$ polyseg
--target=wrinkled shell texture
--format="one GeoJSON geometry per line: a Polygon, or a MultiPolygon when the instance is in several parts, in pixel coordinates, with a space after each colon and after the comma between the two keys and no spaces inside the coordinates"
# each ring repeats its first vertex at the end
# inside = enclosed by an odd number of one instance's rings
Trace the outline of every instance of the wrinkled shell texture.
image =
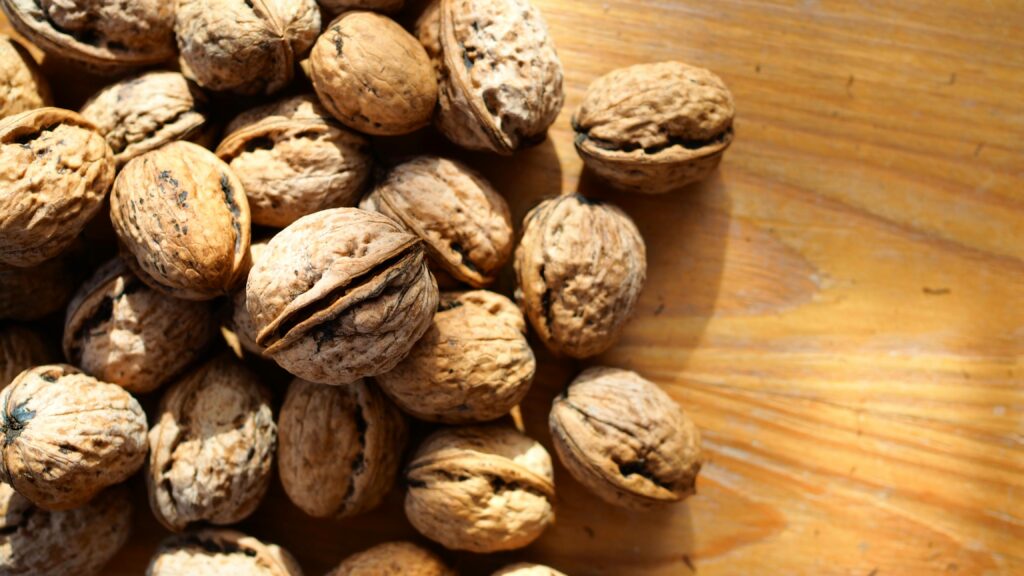
{"type": "Polygon", "coordinates": [[[575,379],[564,394],[555,399],[550,417],[550,426],[557,453],[572,475],[594,493],[609,503],[630,508],[643,509],[680,500],[694,493],[696,478],[700,468],[700,435],[696,426],[671,397],[656,385],[633,372],[614,368],[591,367],[575,379]]]}
{"type": "Polygon", "coordinates": [[[0,319],[35,320],[62,309],[71,297],[76,288],[76,283],[80,276],[72,267],[68,258],[63,255],[29,268],[7,266],[0,263],[0,319]]]}
{"type": "Polygon", "coordinates": [[[425,536],[449,548],[484,553],[521,548],[534,541],[553,520],[554,483],[551,459],[542,445],[511,428],[499,427],[465,427],[438,431],[425,439],[407,469],[408,490],[405,502],[406,515],[413,526],[425,536]]]}
{"type": "Polygon", "coordinates": [[[577,358],[591,357],[605,351],[613,345],[633,311],[646,280],[646,254],[644,242],[633,221],[618,208],[574,194],[545,201],[528,213],[525,219],[523,236],[515,255],[515,267],[518,283],[516,297],[538,335],[548,348],[555,352],[577,358]]]}
{"type": "Polygon", "coordinates": [[[302,576],[302,571],[293,557],[285,550],[273,544],[267,544],[238,532],[227,530],[208,529],[193,533],[170,537],[163,542],[147,568],[146,576],[302,576]]]}
{"type": "Polygon", "coordinates": [[[552,568],[543,565],[524,563],[519,563],[504,567],[491,575],[494,576],[566,576],[565,574],[552,568]]]}
{"type": "Polygon", "coordinates": [[[149,285],[173,297],[194,300],[206,300],[229,293],[244,272],[250,240],[250,217],[244,190],[237,178],[227,165],[208,150],[189,142],[174,142],[130,161],[119,174],[111,194],[111,218],[115,231],[128,252],[125,257],[130,267],[149,285]]]}
{"type": "Polygon", "coordinates": [[[506,414],[526,396],[532,382],[536,366],[534,355],[526,339],[524,316],[513,302],[499,294],[486,291],[441,294],[439,306],[431,327],[406,358],[391,371],[376,377],[379,384],[405,411],[421,419],[449,423],[461,423],[492,420],[506,414]]]}
{"type": "Polygon", "coordinates": [[[246,192],[254,224],[283,228],[301,217],[323,209],[356,205],[370,176],[372,163],[369,142],[366,138],[339,125],[310,94],[293,97],[243,113],[228,126],[228,134],[216,151],[238,176],[246,192]]]}
{"type": "Polygon", "coordinates": [[[169,388],[161,403],[160,415],[149,434],[150,451],[147,476],[150,504],[158,520],[172,531],[183,531],[190,523],[203,521],[220,525],[238,522],[253,513],[268,488],[277,437],[267,391],[254,374],[240,362],[226,355],[221,355],[198,367],[169,388]]]}
{"type": "Polygon", "coordinates": [[[32,367],[48,363],[52,358],[53,354],[39,333],[28,328],[15,324],[0,324],[0,389],[7,386],[21,372],[32,367]]]}
{"type": "MultiPolygon", "coordinates": [[[[265,358],[265,348],[256,344],[257,329],[251,315],[246,306],[246,295],[245,282],[232,296],[231,305],[231,316],[227,319],[226,327],[235,334],[242,349],[246,352],[261,358],[265,358]]],[[[250,258],[253,265],[261,258],[267,246],[268,240],[264,239],[253,243],[250,248],[250,258]]]]}
{"type": "Polygon", "coordinates": [[[51,94],[49,85],[30,53],[16,40],[0,35],[0,119],[22,112],[51,105],[51,94]]]}
{"type": "Polygon", "coordinates": [[[446,566],[440,558],[431,551],[409,542],[387,542],[350,556],[326,576],[455,576],[455,572],[446,566]]]}
{"type": "Polygon", "coordinates": [[[0,394],[0,430],[4,435],[0,465],[0,478],[40,508],[62,510],[81,506],[106,487],[122,482],[140,468],[145,459],[147,421],[141,406],[130,394],[118,386],[99,381],[68,365],[43,365],[22,373],[0,394]]]}
{"type": "Polygon", "coordinates": [[[404,357],[429,326],[438,302],[437,286],[427,267],[422,242],[386,216],[353,208],[341,208],[322,211],[300,219],[273,237],[267,250],[253,268],[247,282],[247,308],[259,330],[257,341],[278,364],[299,378],[323,384],[340,384],[389,371],[404,357]]]}
{"type": "Polygon", "coordinates": [[[55,108],[40,108],[0,120],[0,264],[25,267],[38,265],[68,248],[101,206],[114,178],[115,164],[110,148],[91,124],[74,112],[55,108]]]}
{"type": "Polygon", "coordinates": [[[63,349],[68,360],[92,375],[104,381],[117,384],[134,393],[150,392],[174,377],[203,353],[216,335],[213,308],[207,303],[174,299],[151,289],[129,271],[121,259],[115,259],[105,264],[81,287],[69,306],[64,327],[63,349]]]}
{"type": "Polygon", "coordinates": [[[424,14],[418,26],[418,36],[434,59],[439,75],[439,104],[436,123],[441,132],[458,145],[468,148],[508,154],[519,148],[542,140],[549,126],[554,122],[564,103],[562,67],[546,25],[539,11],[526,0],[437,0],[441,4],[424,14]]]}
{"type": "Polygon", "coordinates": [[[290,385],[279,418],[279,474],[286,493],[299,508],[313,517],[344,517],[354,515],[376,507],[394,484],[406,440],[406,424],[403,416],[377,388],[363,380],[340,386],[329,386],[296,379],[290,385]]]}
{"type": "Polygon", "coordinates": [[[378,211],[394,219],[423,239],[432,262],[457,279],[476,287],[483,287],[492,282],[512,254],[514,238],[509,208],[506,201],[482,176],[459,162],[436,157],[423,156],[394,167],[385,179],[362,203],[361,207],[378,211]]]}
{"type": "Polygon", "coordinates": [[[349,10],[370,10],[385,13],[392,13],[397,12],[403,8],[404,4],[404,0],[319,0],[320,5],[327,14],[336,15],[349,10]]]}
{"type": "Polygon", "coordinates": [[[424,48],[407,32],[390,18],[371,12],[356,11],[346,13],[332,22],[316,43],[310,57],[311,80],[324,106],[341,122],[364,133],[380,135],[405,134],[429,124],[437,101],[437,83],[435,74],[424,48]]]}
{"type": "Polygon", "coordinates": [[[246,95],[271,94],[286,86],[292,79],[294,62],[313,44],[321,28],[320,12],[314,0],[178,0],[175,29],[183,73],[202,87],[215,91],[228,91],[246,95]]]}
{"type": "Polygon", "coordinates": [[[6,484],[0,484],[0,573],[12,576],[92,576],[98,573],[129,539],[132,523],[132,506],[127,491],[123,488],[113,488],[102,493],[82,507],[64,511],[48,511],[37,508],[6,484]]]}
{"type": "Polygon", "coordinates": [[[163,71],[152,71],[128,78],[105,87],[82,106],[81,115],[97,126],[111,148],[119,166],[129,160],[173,141],[193,138],[199,134],[207,122],[204,97],[179,72],[163,71]]]}
{"type": "Polygon", "coordinates": [[[594,81],[573,118],[577,150],[589,168],[616,186],[626,190],[644,193],[664,193],[705,178],[716,168],[733,138],[732,126],[735,110],[732,95],[721,79],[710,71],[678,62],[637,65],[616,70],[594,81]]]}

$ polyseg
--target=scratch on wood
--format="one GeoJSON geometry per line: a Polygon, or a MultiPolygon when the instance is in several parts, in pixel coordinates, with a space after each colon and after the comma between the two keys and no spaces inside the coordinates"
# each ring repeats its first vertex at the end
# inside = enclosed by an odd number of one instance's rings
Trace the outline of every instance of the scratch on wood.
{"type": "Polygon", "coordinates": [[[853,98],[852,88],[855,82],[855,78],[852,74],[848,78],[846,85],[846,92],[849,97],[853,98]]]}
{"type": "Polygon", "coordinates": [[[951,294],[951,290],[948,288],[939,288],[923,287],[922,290],[924,294],[932,296],[942,296],[951,294]]]}
{"type": "Polygon", "coordinates": [[[953,85],[956,83],[957,79],[957,75],[954,71],[950,76],[948,81],[948,85],[953,85]]]}
{"type": "Polygon", "coordinates": [[[660,303],[656,308],[654,312],[654,316],[659,316],[664,312],[665,308],[665,307],[664,303],[660,303]]]}
{"type": "Polygon", "coordinates": [[[696,568],[692,560],[689,556],[684,554],[682,558],[684,563],[692,572],[696,573],[696,568]]]}
{"type": "Polygon", "coordinates": [[[985,147],[985,143],[979,143],[976,147],[974,153],[974,157],[978,157],[981,153],[985,147]]]}
{"type": "Polygon", "coordinates": [[[879,569],[877,568],[875,568],[868,573],[868,576],[877,576],[878,572],[879,574],[879,569]]]}

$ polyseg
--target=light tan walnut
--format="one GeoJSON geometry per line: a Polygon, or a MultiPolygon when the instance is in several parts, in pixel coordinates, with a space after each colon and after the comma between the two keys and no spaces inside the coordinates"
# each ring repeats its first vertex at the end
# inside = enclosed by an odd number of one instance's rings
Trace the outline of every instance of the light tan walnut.
{"type": "Polygon", "coordinates": [[[235,531],[220,529],[208,529],[192,533],[172,536],[163,541],[147,568],[146,576],[302,576],[302,572],[296,560],[285,550],[274,544],[268,544],[235,531]]]}
{"type": "Polygon", "coordinates": [[[22,112],[51,105],[52,99],[49,84],[32,56],[21,43],[16,40],[0,34],[0,119],[22,112]]]}
{"type": "Polygon", "coordinates": [[[437,555],[424,548],[409,542],[398,541],[380,544],[350,556],[330,572],[326,576],[456,576],[456,572],[445,565],[437,555]]]}
{"type": "Polygon", "coordinates": [[[492,574],[492,576],[566,576],[565,574],[552,568],[542,565],[526,563],[518,563],[501,568],[492,574]]]}
{"type": "Polygon", "coordinates": [[[38,332],[22,325],[7,323],[0,323],[0,389],[7,386],[20,373],[34,366],[46,364],[53,360],[55,355],[48,344],[38,332]]]}
{"type": "Polygon", "coordinates": [[[36,266],[25,268],[0,264],[0,318],[26,321],[39,319],[64,308],[74,292],[82,276],[80,263],[77,259],[78,251],[69,251],[36,266]]]}

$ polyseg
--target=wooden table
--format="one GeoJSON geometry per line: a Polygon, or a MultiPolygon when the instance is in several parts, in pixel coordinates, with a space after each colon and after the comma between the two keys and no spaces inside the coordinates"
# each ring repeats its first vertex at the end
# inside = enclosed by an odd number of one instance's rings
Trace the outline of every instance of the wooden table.
{"type": "MultiPolygon", "coordinates": [[[[595,361],[632,368],[666,387],[702,426],[707,457],[695,497],[683,504],[654,513],[628,513],[601,505],[558,467],[558,524],[522,553],[493,556],[448,555],[464,574],[482,574],[513,558],[545,562],[572,575],[783,574],[1024,574],[1024,144],[1024,4],[1018,1],[917,0],[829,1],[535,0],[547,18],[566,69],[566,106],[548,141],[509,160],[459,153],[491,176],[520,216],[542,197],[578,189],[613,200],[635,218],[648,244],[649,280],[636,316],[616,349],[595,361]],[[712,68],[728,82],[738,103],[737,138],[716,176],[705,183],[666,197],[641,197],[607,192],[590,176],[581,177],[568,120],[590,80],[616,66],[674,58],[712,68]]],[[[321,574],[349,553],[383,540],[417,537],[401,514],[401,489],[395,489],[381,510],[344,522],[310,521],[288,503],[276,482],[264,506],[240,529],[284,545],[298,556],[309,574],[321,574]]],[[[523,412],[527,431],[550,445],[545,423],[551,397],[583,366],[540,354],[541,369],[523,412]]],[[[139,533],[114,563],[109,574],[140,574],[160,537],[137,481],[139,533]]],[[[413,150],[418,143],[455,153],[434,137],[421,135],[380,144],[390,154],[413,150]]]]}

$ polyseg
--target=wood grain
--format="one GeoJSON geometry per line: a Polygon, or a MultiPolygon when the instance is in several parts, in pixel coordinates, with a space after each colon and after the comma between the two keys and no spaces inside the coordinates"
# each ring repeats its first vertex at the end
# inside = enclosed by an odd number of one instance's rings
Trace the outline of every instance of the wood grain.
{"type": "MultiPolygon", "coordinates": [[[[573,575],[782,574],[890,575],[1024,573],[1024,109],[1024,3],[1012,0],[795,1],[535,0],[549,22],[566,70],[567,106],[547,142],[507,160],[460,152],[428,133],[376,143],[386,158],[422,148],[457,155],[486,172],[510,200],[518,217],[543,197],[576,189],[615,201],[635,218],[649,246],[649,284],[619,347],[596,361],[632,368],[665,386],[702,425],[708,457],[695,498],[663,512],[631,513],[604,507],[558,467],[558,523],[538,543],[519,553],[495,556],[447,555],[466,574],[483,574],[514,558],[545,562],[573,575]],[[613,194],[580,169],[567,120],[591,80],[616,66],[679,58],[715,70],[732,87],[738,106],[737,138],[714,179],[661,198],[613,194]]],[[[241,528],[296,552],[308,574],[321,574],[349,553],[382,540],[417,537],[402,516],[399,489],[379,511],[345,522],[312,521],[289,504],[276,484],[262,509],[241,528]]],[[[522,409],[527,431],[549,444],[545,421],[551,398],[582,366],[542,354],[538,381],[522,409]]],[[[137,482],[139,532],[108,573],[139,574],[163,533],[153,522],[137,482]]]]}

